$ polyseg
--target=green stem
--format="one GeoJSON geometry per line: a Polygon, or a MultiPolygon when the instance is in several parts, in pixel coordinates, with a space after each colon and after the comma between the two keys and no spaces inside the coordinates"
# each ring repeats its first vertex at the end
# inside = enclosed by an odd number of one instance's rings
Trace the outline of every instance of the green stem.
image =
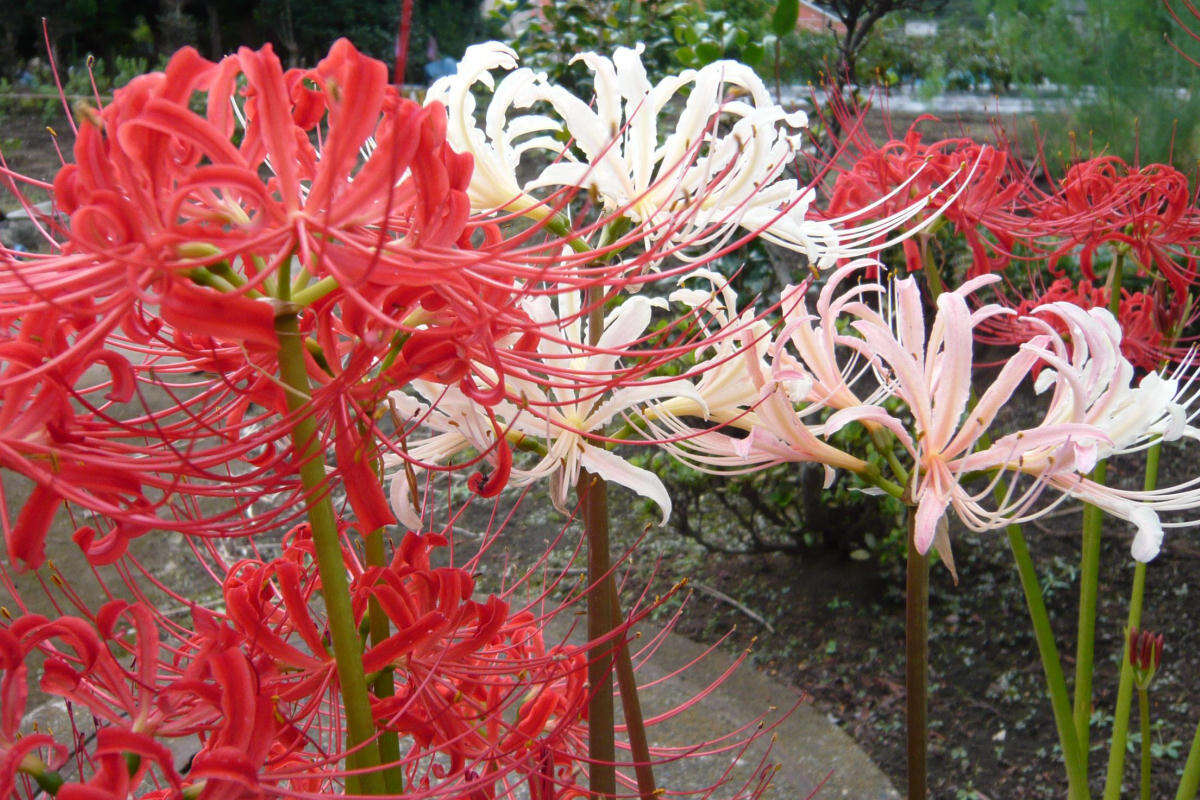
{"type": "Polygon", "coordinates": [[[928,662],[928,557],[918,553],[915,542],[915,507],[910,507],[908,514],[907,572],[906,579],[906,683],[908,800],[924,800],[927,796],[927,684],[928,662]]]}
{"type": "Polygon", "coordinates": [[[332,277],[326,277],[295,293],[292,298],[292,302],[299,306],[303,307],[308,306],[332,292],[338,288],[338,282],[332,277]]]}
{"type": "Polygon", "coordinates": [[[1197,794],[1200,789],[1200,724],[1198,724],[1189,752],[1177,792],[1175,800],[1196,800],[1197,794]]]}
{"type": "Polygon", "coordinates": [[[927,232],[918,234],[917,239],[920,252],[922,265],[932,300],[936,306],[937,299],[945,290],[941,275],[936,265],[928,255],[928,242],[931,234],[927,232]]]}
{"type": "MultiPolygon", "coordinates": [[[[1103,519],[1103,512],[1095,506],[1086,505],[1083,512],[1080,578],[1080,591],[1074,691],[1074,722],[1076,733],[1086,765],[1090,743],[1090,719],[1092,708],[1092,687],[1096,609],[1098,585],[1100,542],[1103,519]]],[[[1101,461],[1091,474],[1091,479],[1102,486],[1106,481],[1106,462],[1101,461]]]]}
{"type": "MultiPolygon", "coordinates": [[[[1116,705],[1103,796],[1103,800],[1118,800],[1121,794],[1124,772],[1126,747],[1133,689],[1133,671],[1129,659],[1129,642],[1126,634],[1123,650],[1116,705]]],[[[1126,631],[1140,627],[1143,603],[1146,569],[1145,562],[1137,562],[1131,592],[1126,631]]]]}
{"type": "Polygon", "coordinates": [[[582,253],[589,252],[592,248],[585,240],[575,235],[566,218],[559,214],[555,214],[546,219],[545,226],[549,231],[564,238],[569,246],[577,252],[582,253]]]}
{"type": "MultiPolygon", "coordinates": [[[[347,769],[367,771],[346,777],[347,793],[385,794],[386,788],[379,767],[381,762],[362,663],[361,644],[354,618],[336,518],[327,489],[325,468],[316,421],[306,410],[310,389],[296,310],[286,310],[276,315],[275,328],[280,345],[279,357],[280,375],[286,390],[287,407],[294,418],[292,441],[306,498],[308,520],[310,524],[346,718],[349,748],[355,750],[347,756],[347,769]]],[[[287,276],[281,276],[279,286],[288,286],[287,276]]]]}
{"type": "Polygon", "coordinates": [[[904,500],[906,499],[905,490],[897,484],[882,477],[882,476],[877,466],[867,463],[865,468],[859,470],[855,473],[867,483],[882,490],[894,498],[904,500]]]}
{"type": "Polygon", "coordinates": [[[196,267],[189,270],[188,276],[194,283],[212,288],[225,293],[231,293],[235,291],[235,287],[222,277],[203,267],[196,267]]]}
{"type": "Polygon", "coordinates": [[[1139,700],[1139,712],[1141,734],[1140,795],[1141,800],[1150,800],[1151,763],[1150,720],[1148,696],[1148,691],[1139,686],[1138,692],[1139,700]]]}
{"type": "MultiPolygon", "coordinates": [[[[404,788],[404,777],[400,757],[399,735],[396,731],[387,730],[379,732],[379,747],[385,787],[389,795],[400,795],[404,788]]],[[[372,645],[379,645],[390,636],[390,619],[376,598],[371,596],[368,605],[369,632],[372,645]]],[[[365,536],[365,560],[368,567],[386,567],[386,557],[383,529],[378,529],[365,536]]],[[[382,670],[371,682],[375,696],[381,700],[393,697],[395,692],[394,669],[388,668],[382,670]]]]}
{"type": "Polygon", "coordinates": [[[66,781],[59,772],[52,770],[39,758],[33,754],[28,754],[16,767],[17,772],[30,776],[36,782],[40,789],[51,796],[55,796],[66,781]]]}
{"type": "Polygon", "coordinates": [[[895,476],[901,484],[907,485],[909,478],[909,473],[899,461],[895,453],[894,437],[887,429],[877,428],[870,431],[871,440],[877,451],[884,457],[895,476]]]}
{"type": "Polygon", "coordinates": [[[1021,527],[1014,524],[1007,527],[1008,540],[1017,568],[1034,631],[1053,711],[1068,778],[1068,797],[1072,800],[1086,800],[1089,796],[1087,775],[1072,721],[1071,705],[1059,654],[1036,572],[1021,527]]]}
{"type": "MultiPolygon", "coordinates": [[[[1116,706],[1103,796],[1104,800],[1119,800],[1123,783],[1128,726],[1132,703],[1133,669],[1129,659],[1129,643],[1127,634],[1124,640],[1116,706]]],[[[1146,563],[1136,562],[1126,627],[1126,632],[1141,626],[1146,573],[1146,563]]],[[[1147,452],[1144,489],[1149,492],[1156,488],[1161,447],[1161,443],[1156,443],[1147,452]]]]}

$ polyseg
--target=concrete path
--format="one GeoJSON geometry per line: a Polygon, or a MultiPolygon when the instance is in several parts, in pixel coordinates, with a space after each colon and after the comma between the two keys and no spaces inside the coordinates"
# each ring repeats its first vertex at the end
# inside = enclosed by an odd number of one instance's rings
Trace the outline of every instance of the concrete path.
{"type": "MultiPolygon", "coordinates": [[[[771,709],[767,725],[786,715],[771,732],[737,760],[743,773],[756,766],[769,746],[769,760],[779,767],[764,798],[775,800],[850,798],[854,800],[899,800],[900,796],[883,773],[853,740],[807,701],[797,704],[802,699],[795,690],[770,679],[745,661],[710,695],[679,716],[650,730],[652,745],[686,746],[722,737],[771,709]]],[[[684,703],[707,687],[730,667],[735,658],[724,651],[715,651],[679,675],[647,690],[642,700],[647,718],[684,703]]],[[[659,782],[669,791],[711,785],[730,764],[730,754],[702,758],[693,757],[656,769],[659,782]]],[[[637,669],[642,684],[671,673],[699,658],[707,648],[682,637],[670,634],[651,660],[637,669]]]]}

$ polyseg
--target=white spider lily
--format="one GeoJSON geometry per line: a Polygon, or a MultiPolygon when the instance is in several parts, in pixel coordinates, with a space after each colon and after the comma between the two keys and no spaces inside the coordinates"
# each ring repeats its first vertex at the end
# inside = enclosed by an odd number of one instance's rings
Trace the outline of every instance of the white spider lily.
{"type": "MultiPolygon", "coordinates": [[[[636,414],[643,405],[667,397],[689,394],[699,401],[688,381],[647,380],[623,385],[607,393],[598,393],[593,385],[572,387],[561,382],[548,390],[532,380],[509,377],[507,384],[510,397],[520,398],[520,402],[504,401],[492,408],[496,425],[473,403],[455,390],[413,382],[428,402],[398,393],[393,400],[401,415],[434,432],[422,440],[411,433],[406,446],[411,461],[440,465],[461,452],[487,453],[494,448],[497,427],[516,445],[523,441],[540,442],[545,452],[532,466],[513,465],[509,486],[520,487],[548,477],[551,482],[551,497],[556,507],[567,512],[573,507],[570,495],[584,469],[611,483],[620,484],[653,501],[662,511],[664,523],[671,513],[671,499],[661,480],[653,473],[632,464],[602,445],[606,429],[621,415],[636,414]]],[[[595,346],[590,346],[579,293],[568,292],[558,296],[558,309],[545,297],[530,298],[524,305],[532,320],[541,325],[545,333],[539,348],[549,374],[568,372],[601,381],[614,373],[619,352],[638,340],[649,326],[654,301],[638,296],[629,297],[604,320],[602,332],[595,346]]],[[[407,475],[401,472],[392,479],[391,494],[393,508],[404,525],[419,526],[407,475]]]]}
{"type": "Polygon", "coordinates": [[[836,226],[845,220],[822,221],[808,218],[815,191],[781,175],[798,155],[807,118],[802,111],[788,112],[772,102],[763,81],[746,65],[725,60],[650,83],[640,57],[641,49],[618,48],[610,59],[591,52],[575,56],[593,73],[594,102],[590,103],[526,68],[518,68],[515,52],[496,42],[469,47],[455,75],[435,81],[426,98],[446,105],[449,120],[448,139],[454,147],[474,154],[476,166],[468,194],[478,211],[515,211],[542,218],[551,212],[547,195],[561,188],[587,189],[601,201],[607,213],[638,222],[646,235],[679,257],[701,260],[723,247],[739,227],[804,254],[824,268],[840,258],[874,252],[898,239],[881,244],[880,237],[926,207],[921,201],[898,215],[846,231],[836,226]],[[480,126],[472,89],[480,84],[493,90],[480,126]],[[496,84],[494,69],[509,73],[496,84]]]}
{"type": "Polygon", "coordinates": [[[528,107],[530,100],[527,88],[543,79],[526,68],[517,69],[517,56],[512,49],[498,42],[489,42],[467,48],[455,75],[437,79],[427,92],[426,103],[441,102],[448,114],[447,140],[457,151],[472,153],[475,168],[467,191],[474,210],[527,212],[539,215],[542,202],[525,191],[517,177],[522,157],[526,151],[540,149],[554,151],[561,149],[561,144],[551,137],[539,134],[559,130],[558,122],[542,116],[527,114],[508,120],[508,109],[528,107]],[[476,103],[472,91],[476,84],[484,84],[493,94],[487,109],[483,131],[476,124],[476,103]],[[497,86],[490,71],[497,69],[510,71],[497,86]]]}

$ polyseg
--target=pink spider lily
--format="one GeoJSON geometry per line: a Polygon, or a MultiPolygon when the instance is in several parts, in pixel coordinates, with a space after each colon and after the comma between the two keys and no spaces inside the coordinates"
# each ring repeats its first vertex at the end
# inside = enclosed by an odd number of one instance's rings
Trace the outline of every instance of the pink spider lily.
{"type": "Polygon", "coordinates": [[[821,294],[818,307],[829,316],[829,327],[813,329],[801,288],[786,287],[780,307],[785,322],[782,334],[773,339],[765,323],[750,324],[745,312],[737,313],[735,295],[718,276],[698,274],[714,287],[710,292],[694,289],[678,290],[671,298],[704,310],[718,328],[731,332],[715,339],[712,355],[689,373],[695,384],[644,409],[639,416],[657,442],[679,459],[701,470],[740,471],[786,462],[809,461],[824,464],[828,482],[837,468],[860,472],[867,468],[865,462],[829,444],[824,438],[841,424],[836,418],[824,421],[812,417],[826,409],[861,404],[848,386],[856,381],[834,359],[839,336],[830,337],[834,316],[827,313],[857,299],[855,289],[836,301],[832,297],[848,273],[844,267],[833,274],[821,294]],[[742,433],[695,428],[684,418],[697,417],[742,433]],[[812,360],[812,370],[785,349],[790,342],[812,360]]]}
{"type": "Polygon", "coordinates": [[[990,317],[1011,312],[994,304],[971,311],[968,295],[997,277],[983,276],[939,296],[937,313],[927,334],[919,292],[912,278],[896,282],[894,320],[861,306],[851,311],[860,353],[873,363],[883,386],[906,404],[913,418],[911,431],[899,420],[875,406],[848,410],[842,413],[885,426],[895,434],[915,462],[910,496],[915,504],[915,538],[918,549],[925,553],[937,537],[939,523],[950,506],[967,526],[983,530],[1033,518],[1046,511],[1035,503],[1047,488],[1085,500],[1137,525],[1133,556],[1145,561],[1157,554],[1162,533],[1156,511],[1193,508],[1199,498],[1189,484],[1157,492],[1130,492],[1099,486],[1083,477],[1101,457],[1196,432],[1185,425],[1177,381],[1152,374],[1132,388],[1133,367],[1120,354],[1120,330],[1105,310],[1084,311],[1068,303],[1039,309],[1062,318],[1071,330],[1070,346],[1047,323],[1031,318],[1043,331],[1020,347],[970,407],[973,329],[990,317]],[[1055,368],[1040,375],[1036,387],[1040,391],[1055,387],[1045,415],[1039,425],[997,436],[989,448],[977,449],[980,437],[993,434],[998,412],[1040,361],[1055,368]],[[998,508],[989,508],[991,485],[976,494],[959,481],[965,473],[994,472],[993,485],[1010,472],[1012,479],[998,508]],[[1034,481],[1022,489],[1017,479],[1024,474],[1034,481]]]}

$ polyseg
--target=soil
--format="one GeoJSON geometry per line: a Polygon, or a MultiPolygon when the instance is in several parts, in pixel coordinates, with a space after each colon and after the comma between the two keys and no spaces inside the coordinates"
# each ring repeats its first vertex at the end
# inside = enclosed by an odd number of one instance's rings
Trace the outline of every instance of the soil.
{"type": "MultiPolygon", "coordinates": [[[[787,555],[717,555],[665,529],[654,528],[644,542],[633,571],[660,592],[685,577],[693,583],[677,631],[707,643],[732,630],[729,648],[753,647],[753,663],[773,677],[797,686],[868,751],[900,788],[905,784],[903,563],[898,553],[877,549],[867,561],[855,560],[842,548],[818,548],[787,555]]],[[[1055,731],[1022,594],[1003,533],[978,534],[952,530],[959,580],[956,586],[945,569],[933,568],[930,607],[930,795],[935,798],[1048,798],[1065,796],[1065,776],[1057,754],[1055,731]]],[[[1200,535],[1193,529],[1168,531],[1168,544],[1149,570],[1144,626],[1166,635],[1166,655],[1151,691],[1156,759],[1155,797],[1173,796],[1200,712],[1200,672],[1192,655],[1200,651],[1195,614],[1200,587],[1200,535]]],[[[1103,542],[1091,760],[1094,791],[1103,779],[1132,568],[1124,525],[1108,521],[1103,542]]],[[[1069,512],[1026,527],[1069,679],[1074,663],[1073,647],[1078,586],[1079,514],[1069,512]]],[[[50,180],[60,162],[39,115],[6,115],[0,125],[0,144],[10,169],[50,180]]],[[[1195,444],[1163,456],[1179,481],[1196,474],[1197,449],[1195,444]]],[[[513,554],[540,552],[540,540],[525,548],[520,533],[499,548],[513,554]]],[[[1114,469],[1117,478],[1135,481],[1139,466],[1121,462],[1114,469]]],[[[1126,760],[1126,786],[1133,787],[1138,752],[1131,749],[1126,760]]],[[[613,529],[635,537],[644,527],[627,518],[613,529]]],[[[948,122],[929,136],[957,135],[962,129],[948,122]]],[[[664,618],[684,601],[677,594],[659,612],[664,618]]],[[[614,492],[614,506],[635,507],[624,493],[614,492]]],[[[69,127],[53,121],[67,152],[69,127]]],[[[0,212],[16,206],[0,192],[0,212]]],[[[896,120],[892,128],[902,133],[908,121],[896,120]]]]}
{"type": "MultiPolygon", "coordinates": [[[[856,562],[839,553],[815,552],[803,555],[714,556],[696,553],[685,572],[694,582],[723,593],[765,620],[761,624],[730,603],[695,591],[677,631],[706,642],[736,626],[730,647],[752,646],[758,668],[802,689],[868,751],[900,789],[905,785],[904,640],[904,568],[901,560],[856,562]]],[[[962,530],[951,533],[960,580],[957,587],[940,565],[933,568],[930,605],[930,795],[935,798],[1048,798],[1065,796],[1065,774],[1059,762],[1054,724],[1023,596],[1003,532],[981,535],[962,530]]],[[[1200,711],[1200,677],[1192,657],[1200,641],[1194,622],[1200,572],[1195,531],[1169,533],[1172,543],[1149,567],[1143,626],[1166,635],[1164,662],[1150,691],[1156,753],[1155,797],[1173,796],[1200,711]]],[[[1095,791],[1103,781],[1132,572],[1128,538],[1119,522],[1107,521],[1103,547],[1098,618],[1091,765],[1095,791]]],[[[1068,677],[1073,672],[1080,515],[1076,513],[1026,527],[1068,677]]],[[[1126,784],[1133,791],[1138,750],[1126,756],[1126,784]]],[[[687,560],[677,555],[665,557],[662,564],[675,566],[687,560]]]]}

